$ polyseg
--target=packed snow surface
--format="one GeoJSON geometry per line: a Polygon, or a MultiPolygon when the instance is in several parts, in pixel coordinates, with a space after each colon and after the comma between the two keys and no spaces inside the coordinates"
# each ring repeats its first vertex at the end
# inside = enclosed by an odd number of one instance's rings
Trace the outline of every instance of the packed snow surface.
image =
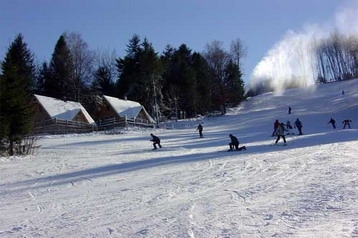
{"type": "Polygon", "coordinates": [[[358,79],[343,82],[320,85],[312,88],[287,90],[278,95],[270,93],[250,98],[238,108],[233,108],[224,116],[169,122],[160,129],[133,129],[111,134],[97,133],[82,135],[42,136],[36,143],[41,146],[34,155],[23,157],[0,157],[0,237],[198,237],[222,237],[358,237],[358,79]],[[275,137],[271,137],[274,120],[294,122],[298,118],[303,122],[303,135],[288,135],[287,146],[273,145],[275,137]],[[229,134],[236,135],[247,150],[228,152],[229,134]],[[152,152],[150,133],[161,137],[163,148],[152,152]],[[342,119],[352,119],[351,129],[342,129],[342,119]],[[201,122],[204,128],[204,138],[200,138],[196,127],[201,122]],[[337,130],[327,123],[332,116],[337,122],[337,130]],[[288,114],[288,106],[292,107],[292,114],[288,114]]]}

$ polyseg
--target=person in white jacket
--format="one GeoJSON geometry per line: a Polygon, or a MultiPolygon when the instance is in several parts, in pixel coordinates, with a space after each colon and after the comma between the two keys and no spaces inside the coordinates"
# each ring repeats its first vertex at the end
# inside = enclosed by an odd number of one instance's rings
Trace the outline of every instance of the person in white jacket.
{"type": "Polygon", "coordinates": [[[276,138],[275,144],[277,144],[281,137],[283,139],[284,143],[285,144],[286,144],[285,133],[284,123],[280,123],[276,130],[277,140],[276,138]]]}

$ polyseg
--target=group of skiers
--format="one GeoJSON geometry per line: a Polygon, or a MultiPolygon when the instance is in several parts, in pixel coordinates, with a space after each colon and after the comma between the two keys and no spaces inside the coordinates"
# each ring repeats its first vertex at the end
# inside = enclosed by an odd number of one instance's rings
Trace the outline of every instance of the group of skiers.
{"type": "MultiPolygon", "coordinates": [[[[229,151],[238,150],[236,151],[246,150],[246,146],[241,146],[240,148],[239,143],[240,145],[239,141],[236,137],[231,134],[229,135],[231,142],[230,140],[229,147],[230,147],[229,151]]],[[[159,148],[163,148],[162,147],[160,143],[161,142],[159,137],[154,135],[152,132],[150,135],[152,138],[153,139],[149,140],[153,142],[153,150],[156,150],[158,144],[159,148]]],[[[199,135],[201,139],[203,137],[202,132],[203,128],[201,124],[199,124],[199,135]]]]}
{"type": "MultiPolygon", "coordinates": [[[[351,120],[347,119],[346,119],[342,121],[343,127],[344,130],[348,125],[349,130],[350,129],[351,129],[350,123],[352,122],[351,120]]],[[[335,126],[336,121],[332,118],[328,121],[328,124],[331,124],[334,129],[336,129],[336,124],[335,126]]]]}
{"type": "MultiPolygon", "coordinates": [[[[290,121],[288,119],[285,125],[282,121],[281,124],[276,118],[276,120],[274,123],[274,130],[272,134],[272,137],[277,136],[277,138],[275,142],[276,145],[281,138],[282,138],[284,142],[284,144],[286,144],[285,131],[287,131],[287,135],[291,134],[290,129],[293,129],[290,121]]],[[[297,128],[299,135],[303,135],[302,130],[302,126],[303,128],[302,122],[301,122],[298,117],[294,123],[294,128],[297,128]]]]}
{"type": "MultiPolygon", "coordinates": [[[[229,151],[238,150],[236,151],[246,150],[246,146],[239,146],[239,141],[236,137],[231,134],[229,135],[230,139],[229,147],[230,147],[229,151]]],[[[160,138],[152,133],[149,135],[153,138],[149,141],[153,142],[153,150],[159,149],[156,147],[159,146],[159,148],[162,148],[160,138]]],[[[203,127],[200,123],[197,128],[197,131],[199,131],[199,137],[202,138],[203,138],[203,127]]]]}
{"type": "MultiPolygon", "coordinates": [[[[291,129],[293,129],[290,121],[288,119],[286,123],[287,124],[285,124],[277,119],[274,123],[274,129],[272,133],[272,137],[277,136],[275,143],[276,145],[280,139],[282,139],[285,145],[286,143],[286,139],[285,135],[295,134],[290,132],[291,129]]],[[[229,135],[231,142],[230,140],[229,147],[229,151],[238,150],[246,150],[246,146],[239,147],[239,141],[236,137],[231,134],[229,135]]],[[[303,135],[302,130],[302,126],[303,128],[302,122],[301,122],[298,117],[294,123],[294,128],[298,130],[298,135],[303,135]]],[[[157,148],[157,144],[161,149],[162,147],[160,144],[160,139],[156,136],[151,133],[152,138],[153,139],[149,140],[153,142],[154,150],[158,149],[157,148]]],[[[348,119],[346,119],[342,121],[343,127],[344,130],[348,125],[349,130],[351,128],[350,124],[352,121],[348,119]]],[[[201,123],[200,122],[196,130],[199,131],[199,137],[203,139],[203,127],[201,123]]],[[[336,124],[335,126],[336,121],[332,118],[331,118],[328,123],[331,124],[334,129],[336,129],[336,124]]],[[[292,107],[289,107],[288,112],[288,114],[291,114],[292,107]]]]}

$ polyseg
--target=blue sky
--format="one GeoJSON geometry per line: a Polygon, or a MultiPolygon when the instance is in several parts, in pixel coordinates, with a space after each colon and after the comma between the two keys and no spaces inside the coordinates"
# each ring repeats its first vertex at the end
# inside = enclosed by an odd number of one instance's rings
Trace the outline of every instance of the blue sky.
{"type": "Polygon", "coordinates": [[[240,39],[247,48],[247,56],[244,60],[243,68],[246,81],[255,66],[275,44],[290,30],[298,31],[308,24],[330,24],[337,12],[355,0],[261,0],[182,0],[178,1],[162,0],[145,1],[141,0],[63,0],[59,1],[45,0],[0,0],[0,59],[3,59],[9,45],[18,33],[22,33],[29,48],[34,54],[38,62],[49,61],[55,45],[61,34],[65,32],[73,32],[80,33],[82,37],[89,45],[90,49],[97,51],[116,51],[119,58],[124,56],[127,42],[135,33],[151,42],[158,53],[162,52],[167,44],[177,47],[184,43],[194,51],[202,52],[206,44],[216,40],[223,42],[223,45],[227,51],[231,42],[236,39],[240,39]]]}

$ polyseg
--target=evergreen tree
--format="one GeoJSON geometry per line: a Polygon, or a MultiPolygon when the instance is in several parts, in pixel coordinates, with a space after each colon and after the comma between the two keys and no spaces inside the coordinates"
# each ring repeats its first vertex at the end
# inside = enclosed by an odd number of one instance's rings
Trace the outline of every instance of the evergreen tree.
{"type": "Polygon", "coordinates": [[[118,79],[116,83],[117,97],[123,98],[127,97],[135,99],[135,93],[134,91],[136,86],[138,86],[138,80],[140,76],[140,69],[139,56],[141,51],[140,42],[140,38],[138,35],[134,35],[130,40],[127,46],[127,54],[124,58],[120,58],[116,60],[117,64],[116,64],[118,72],[118,79]]]}
{"type": "Polygon", "coordinates": [[[227,64],[225,72],[225,76],[227,84],[226,85],[226,94],[228,98],[227,99],[226,103],[230,103],[234,106],[238,105],[241,101],[243,101],[245,97],[244,96],[245,92],[244,88],[244,84],[242,80],[242,74],[239,65],[233,62],[235,61],[231,60],[227,64]]]}
{"type": "Polygon", "coordinates": [[[150,42],[146,39],[141,43],[138,35],[134,35],[127,46],[127,55],[123,58],[117,59],[117,66],[119,77],[116,83],[119,97],[136,101],[142,104],[149,112],[155,118],[159,117],[160,112],[159,108],[161,103],[161,80],[162,68],[158,56],[150,42]]]}
{"type": "Polygon", "coordinates": [[[197,109],[197,113],[204,115],[209,111],[212,109],[212,105],[211,84],[211,77],[208,65],[206,61],[201,55],[201,54],[195,52],[192,56],[192,66],[195,73],[195,75],[197,83],[196,85],[197,87],[196,91],[197,91],[198,98],[197,109]]]}
{"type": "Polygon", "coordinates": [[[72,85],[71,81],[74,67],[70,51],[63,35],[62,34],[56,44],[50,63],[49,68],[48,77],[44,83],[44,95],[48,96],[63,100],[74,100],[76,95],[75,95],[69,91],[72,85]]]}
{"type": "Polygon", "coordinates": [[[244,99],[244,92],[241,69],[240,68],[240,57],[243,56],[243,53],[238,51],[230,53],[226,52],[222,47],[222,42],[215,41],[206,46],[205,57],[208,63],[210,70],[212,78],[211,87],[212,99],[213,104],[217,109],[221,109],[223,113],[226,113],[226,108],[228,104],[237,104],[244,99]]]}
{"type": "Polygon", "coordinates": [[[45,93],[45,83],[50,77],[50,73],[49,68],[47,62],[43,62],[43,63],[38,70],[38,73],[36,77],[35,89],[35,93],[42,95],[45,93]]]}
{"type": "Polygon", "coordinates": [[[114,84],[112,81],[111,73],[109,69],[108,68],[104,66],[100,66],[96,71],[94,76],[94,80],[92,83],[91,87],[91,91],[95,92],[95,94],[99,94],[104,95],[114,96],[114,84]]]}
{"type": "Polygon", "coordinates": [[[0,132],[1,148],[7,151],[8,155],[14,155],[16,152],[21,153],[21,151],[16,150],[15,146],[21,143],[24,138],[31,132],[33,122],[32,115],[29,103],[31,99],[35,74],[35,69],[33,61],[33,56],[27,48],[27,44],[23,40],[23,36],[19,34],[10,46],[4,60],[1,65],[2,73],[0,80],[0,132]]]}

